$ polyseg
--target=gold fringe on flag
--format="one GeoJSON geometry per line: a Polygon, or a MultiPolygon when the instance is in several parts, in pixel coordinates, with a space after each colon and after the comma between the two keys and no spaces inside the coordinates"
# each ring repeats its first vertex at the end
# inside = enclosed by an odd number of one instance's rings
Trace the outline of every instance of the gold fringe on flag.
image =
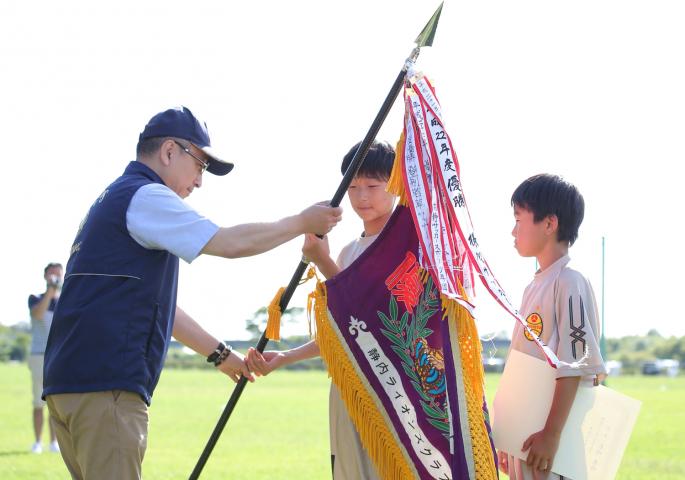
{"type": "Polygon", "coordinates": [[[386,189],[388,192],[397,196],[399,205],[407,206],[408,204],[407,197],[405,191],[403,177],[403,172],[402,170],[404,162],[403,155],[404,155],[405,137],[404,131],[403,131],[395,149],[395,158],[390,177],[388,180],[386,189]]]}
{"type": "MultiPolygon", "coordinates": [[[[484,372],[481,354],[482,349],[475,321],[467,309],[453,300],[443,296],[442,301],[444,312],[443,318],[447,317],[449,322],[455,322],[458,335],[458,342],[461,360],[464,389],[475,471],[477,480],[496,480],[498,476],[485,421],[483,408],[484,396],[484,372]]],[[[460,284],[461,295],[466,294],[460,284]]]]}
{"type": "Polygon", "coordinates": [[[483,404],[484,400],[484,375],[482,363],[480,340],[474,319],[464,306],[458,305],[456,319],[462,363],[467,407],[476,474],[476,479],[481,480],[490,479],[494,480],[498,478],[496,467],[484,416],[483,404]]]}
{"type": "Polygon", "coordinates": [[[388,479],[406,479],[415,478],[415,471],[409,464],[391,431],[386,424],[373,399],[366,390],[330,323],[328,312],[325,286],[322,282],[318,282],[313,296],[316,325],[316,340],[321,356],[328,368],[329,375],[340,392],[342,399],[348,407],[348,412],[358,431],[362,442],[374,463],[381,478],[388,479]]]}

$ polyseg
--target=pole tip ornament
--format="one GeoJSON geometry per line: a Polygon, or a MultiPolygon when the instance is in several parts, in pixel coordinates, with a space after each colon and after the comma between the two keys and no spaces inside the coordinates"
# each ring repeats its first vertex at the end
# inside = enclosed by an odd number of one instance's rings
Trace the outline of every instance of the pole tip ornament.
{"type": "Polygon", "coordinates": [[[432,46],[433,41],[441,13],[444,1],[443,3],[442,1],[437,9],[416,39],[415,42],[418,48],[426,46],[432,46]]]}

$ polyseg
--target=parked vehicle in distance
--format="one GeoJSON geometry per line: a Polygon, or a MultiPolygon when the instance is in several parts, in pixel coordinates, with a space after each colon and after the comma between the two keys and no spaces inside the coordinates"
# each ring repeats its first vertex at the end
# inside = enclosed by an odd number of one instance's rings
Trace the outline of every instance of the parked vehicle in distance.
{"type": "Polygon", "coordinates": [[[672,359],[655,359],[655,360],[644,362],[642,366],[642,374],[647,375],[665,375],[672,377],[677,376],[679,372],[679,361],[672,359]]]}

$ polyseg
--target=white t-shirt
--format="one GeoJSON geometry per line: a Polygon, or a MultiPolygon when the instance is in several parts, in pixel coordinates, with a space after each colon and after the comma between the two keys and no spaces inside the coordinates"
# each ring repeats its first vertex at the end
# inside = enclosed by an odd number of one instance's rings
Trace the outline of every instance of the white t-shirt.
{"type": "Polygon", "coordinates": [[[193,261],[212,237],[217,233],[219,227],[211,221],[197,212],[175,193],[163,184],[152,183],[139,188],[132,198],[127,211],[127,227],[130,235],[138,244],[148,249],[165,250],[189,263],[193,261]]]}
{"type": "Polygon", "coordinates": [[[341,250],[336,262],[337,266],[342,270],[346,269],[352,263],[375,241],[379,234],[369,236],[361,236],[348,244],[341,250]]]}

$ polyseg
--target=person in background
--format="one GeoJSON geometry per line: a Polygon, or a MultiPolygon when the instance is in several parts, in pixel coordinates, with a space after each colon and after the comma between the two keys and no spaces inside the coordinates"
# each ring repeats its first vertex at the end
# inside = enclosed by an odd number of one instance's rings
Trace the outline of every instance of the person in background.
{"type": "MultiPolygon", "coordinates": [[[[31,372],[33,401],[33,407],[32,416],[35,441],[31,448],[31,452],[38,454],[43,452],[41,440],[44,422],[44,416],[43,412],[45,404],[41,397],[43,381],[44,354],[54,311],[58,301],[63,278],[63,266],[59,263],[49,263],[44,269],[44,278],[46,282],[46,289],[44,293],[37,295],[30,295],[28,301],[31,323],[31,344],[28,365],[31,372]]],[[[50,441],[50,451],[59,452],[52,418],[50,415],[49,419],[50,441]]]]}

